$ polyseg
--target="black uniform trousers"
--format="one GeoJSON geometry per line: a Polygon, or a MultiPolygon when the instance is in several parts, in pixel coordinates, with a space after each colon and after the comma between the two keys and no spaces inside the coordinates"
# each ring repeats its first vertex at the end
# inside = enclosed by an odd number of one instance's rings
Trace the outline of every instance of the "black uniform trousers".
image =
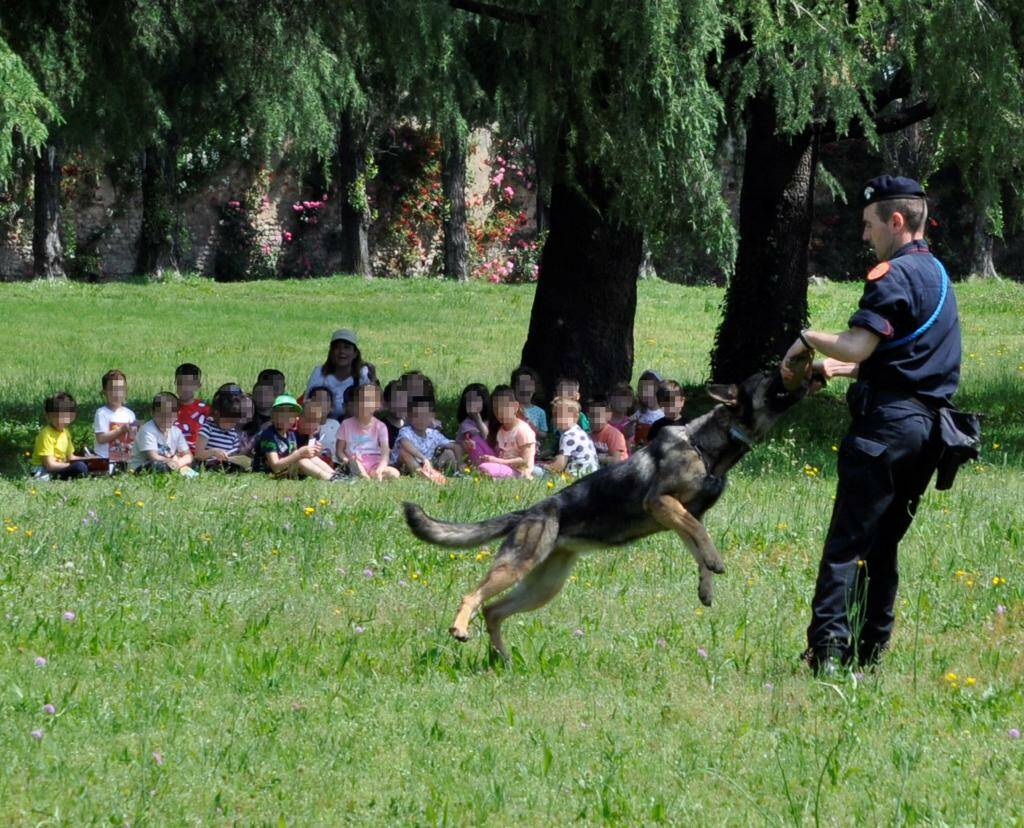
{"type": "Polygon", "coordinates": [[[915,400],[891,400],[868,406],[854,421],[839,450],[837,493],[812,603],[812,620],[807,632],[810,658],[819,661],[832,655],[846,662],[855,655],[862,664],[874,662],[891,637],[898,580],[897,547],[911,523],[919,501],[935,469],[939,452],[933,436],[935,414],[915,400]]]}

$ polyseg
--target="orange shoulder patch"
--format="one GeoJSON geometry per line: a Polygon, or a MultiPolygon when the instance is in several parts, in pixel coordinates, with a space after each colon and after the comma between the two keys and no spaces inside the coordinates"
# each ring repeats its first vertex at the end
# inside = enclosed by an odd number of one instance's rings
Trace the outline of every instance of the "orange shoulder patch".
{"type": "Polygon", "coordinates": [[[867,275],[867,281],[876,281],[884,277],[890,271],[890,264],[887,260],[886,262],[882,262],[874,267],[867,275]]]}

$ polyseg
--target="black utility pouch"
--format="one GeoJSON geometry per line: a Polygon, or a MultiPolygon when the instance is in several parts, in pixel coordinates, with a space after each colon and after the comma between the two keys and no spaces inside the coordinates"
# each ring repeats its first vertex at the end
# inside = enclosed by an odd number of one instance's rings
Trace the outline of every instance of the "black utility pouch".
{"type": "Polygon", "coordinates": [[[981,414],[962,411],[952,408],[943,408],[938,411],[936,423],[940,453],[937,469],[936,490],[946,490],[951,488],[959,467],[967,462],[978,458],[981,444],[981,414]]]}
{"type": "Polygon", "coordinates": [[[859,381],[854,383],[847,389],[846,398],[847,404],[852,417],[855,419],[861,418],[867,415],[871,409],[871,405],[873,396],[872,389],[866,382],[859,381]]]}

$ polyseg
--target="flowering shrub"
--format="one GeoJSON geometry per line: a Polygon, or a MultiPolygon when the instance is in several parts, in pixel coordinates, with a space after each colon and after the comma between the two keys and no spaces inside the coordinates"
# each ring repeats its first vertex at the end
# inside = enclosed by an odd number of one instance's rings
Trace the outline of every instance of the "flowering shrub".
{"type": "Polygon", "coordinates": [[[260,167],[250,187],[240,197],[228,200],[218,208],[218,227],[220,239],[214,260],[214,277],[219,281],[234,281],[273,278],[278,270],[280,247],[262,237],[254,221],[259,205],[269,204],[268,192],[271,175],[264,167],[260,167]]]}
{"type": "Polygon", "coordinates": [[[536,234],[530,226],[524,204],[523,191],[533,191],[535,171],[527,156],[526,147],[519,141],[495,138],[496,153],[489,163],[488,189],[484,196],[469,200],[467,207],[478,208],[489,205],[490,209],[483,221],[468,220],[468,229],[471,245],[470,255],[471,273],[476,278],[485,279],[493,283],[521,283],[537,280],[539,273],[539,261],[544,239],[536,234]]]}

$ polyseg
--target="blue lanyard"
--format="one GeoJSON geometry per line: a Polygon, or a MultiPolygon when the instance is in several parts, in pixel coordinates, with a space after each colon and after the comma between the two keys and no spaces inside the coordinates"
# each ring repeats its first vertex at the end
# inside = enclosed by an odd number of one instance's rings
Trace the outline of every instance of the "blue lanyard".
{"type": "Polygon", "coordinates": [[[929,318],[918,328],[910,334],[897,340],[881,344],[876,347],[876,351],[885,351],[901,346],[915,340],[925,333],[936,322],[945,302],[949,286],[949,277],[942,263],[933,256],[932,261],[937,265],[942,281],[940,298],[937,306],[929,318]]]}

